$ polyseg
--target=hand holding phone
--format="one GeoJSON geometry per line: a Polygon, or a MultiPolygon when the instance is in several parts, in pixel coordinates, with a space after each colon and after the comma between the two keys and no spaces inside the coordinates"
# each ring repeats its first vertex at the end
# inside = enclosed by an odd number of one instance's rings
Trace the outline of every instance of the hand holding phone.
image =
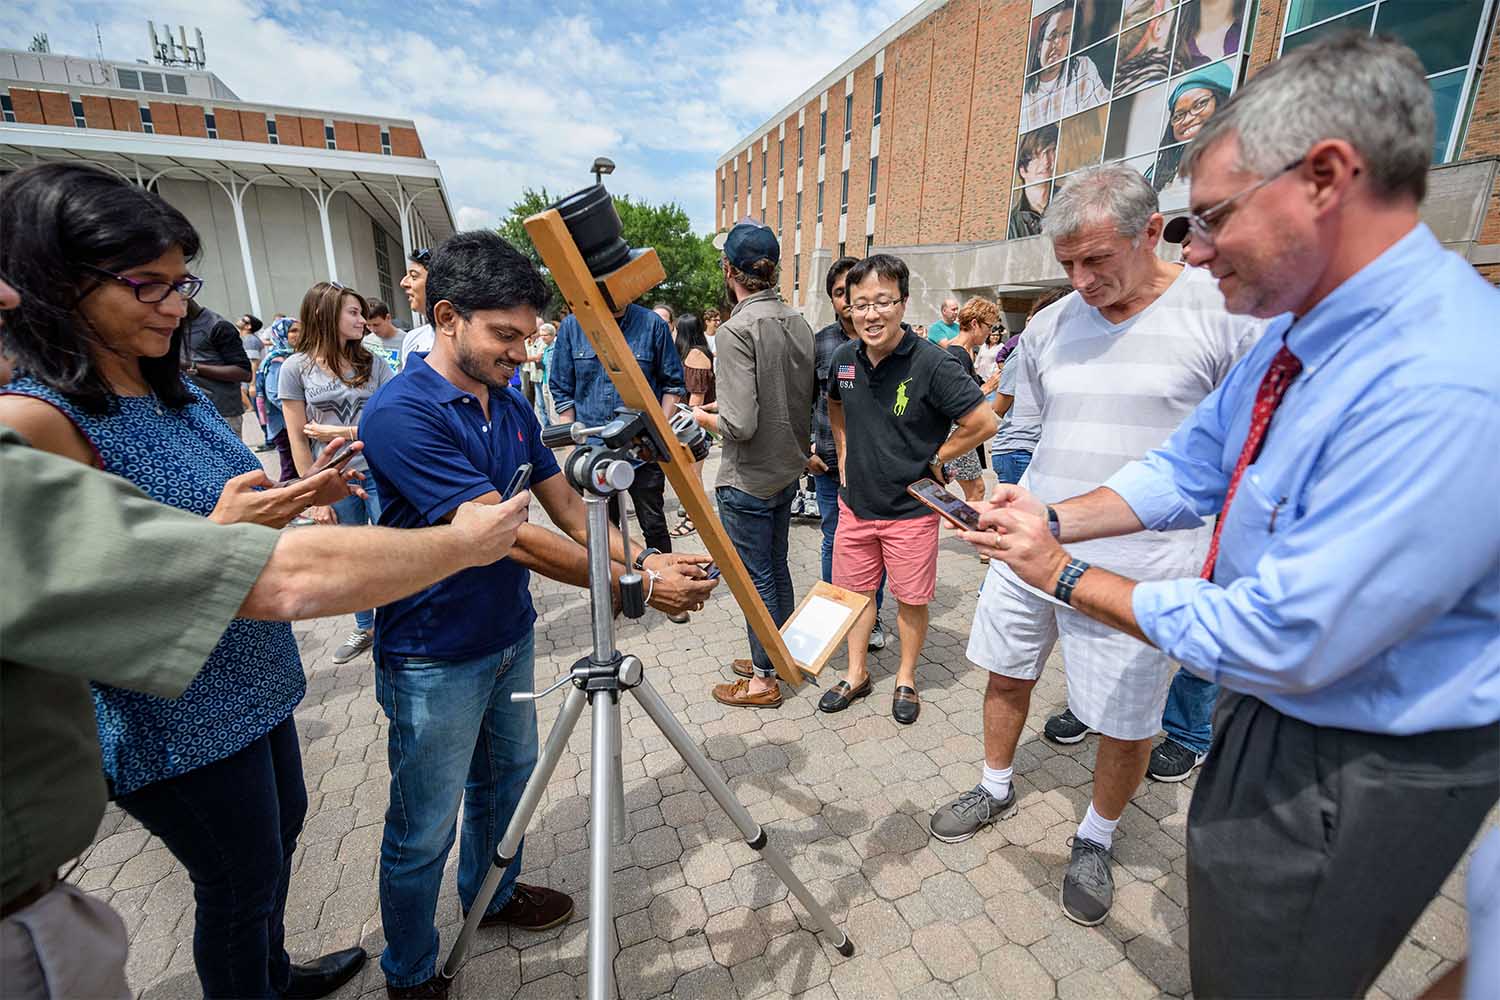
{"type": "Polygon", "coordinates": [[[936,512],[955,527],[964,530],[979,530],[980,512],[932,479],[924,478],[909,486],[906,491],[923,504],[936,512]]]}
{"type": "Polygon", "coordinates": [[[518,467],[502,496],[502,500],[509,500],[522,490],[528,487],[533,468],[532,463],[524,463],[518,467]]]}

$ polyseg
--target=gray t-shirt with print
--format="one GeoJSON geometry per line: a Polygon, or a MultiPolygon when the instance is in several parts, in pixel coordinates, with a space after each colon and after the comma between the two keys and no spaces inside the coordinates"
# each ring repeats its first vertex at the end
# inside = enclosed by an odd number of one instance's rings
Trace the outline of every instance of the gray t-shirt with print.
{"type": "MultiPolygon", "coordinates": [[[[300,400],[304,402],[307,422],[344,425],[357,425],[364,406],[375,391],[395,377],[389,366],[378,358],[374,358],[370,376],[362,385],[352,386],[322,369],[307,354],[297,353],[288,358],[281,368],[278,384],[278,393],[281,400],[300,400]]],[[[365,471],[368,465],[362,457],[355,457],[347,468],[365,471]]],[[[320,454],[324,443],[309,439],[314,459],[320,454]]]]}

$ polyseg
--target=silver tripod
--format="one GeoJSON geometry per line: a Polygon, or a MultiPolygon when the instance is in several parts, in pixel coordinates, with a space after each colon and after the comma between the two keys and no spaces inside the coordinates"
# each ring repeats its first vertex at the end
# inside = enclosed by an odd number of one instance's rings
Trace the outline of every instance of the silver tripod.
{"type": "MultiPolygon", "coordinates": [[[[574,451],[564,463],[565,475],[586,501],[593,652],[575,662],[568,673],[543,691],[514,694],[514,700],[534,700],[572,684],[484,880],[441,972],[452,980],[463,963],[474,934],[506,870],[515,857],[526,830],[586,704],[591,705],[591,839],[588,950],[589,1000],[614,1000],[613,960],[618,950],[615,933],[612,890],[614,844],[626,839],[621,760],[620,696],[629,692],[742,834],[747,844],[759,853],[845,957],[853,955],[854,945],[794,873],[783,855],[768,843],[766,833],[739,801],[646,678],[639,658],[622,654],[615,648],[608,500],[633,484],[634,469],[627,452],[587,444],[574,451]]],[[[630,573],[620,580],[624,614],[637,618],[644,612],[640,574],[630,573]]],[[[621,503],[621,529],[628,567],[631,559],[625,512],[621,503]]],[[[608,429],[572,427],[574,441],[584,441],[586,436],[608,429]]]]}

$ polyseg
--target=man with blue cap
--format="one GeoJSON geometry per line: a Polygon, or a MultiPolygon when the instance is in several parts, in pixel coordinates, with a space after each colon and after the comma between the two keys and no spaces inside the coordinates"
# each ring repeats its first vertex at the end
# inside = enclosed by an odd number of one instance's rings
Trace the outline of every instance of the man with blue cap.
{"type": "MultiPolygon", "coordinates": [[[[720,518],[778,628],[796,610],[788,558],[791,505],[810,450],[812,401],[815,391],[814,333],[800,313],[782,301],[778,292],[780,247],[773,230],[749,218],[739,221],[719,243],[726,291],[734,305],[730,317],[718,328],[716,364],[717,402],[693,411],[698,424],[722,436],[723,451],[716,487],[720,518]]],[[[779,708],[782,698],[774,667],[752,629],[747,628],[751,659],[735,661],[733,668],[740,679],[714,687],[714,699],[731,706],[779,708]]]]}

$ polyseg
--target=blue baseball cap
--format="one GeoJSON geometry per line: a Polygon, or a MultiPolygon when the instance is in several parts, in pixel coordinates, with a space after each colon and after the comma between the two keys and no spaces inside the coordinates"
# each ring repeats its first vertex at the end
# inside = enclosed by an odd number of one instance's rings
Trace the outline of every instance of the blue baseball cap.
{"type": "Polygon", "coordinates": [[[771,228],[756,220],[745,218],[735,224],[721,242],[717,238],[715,242],[731,265],[741,271],[749,271],[757,261],[764,260],[779,263],[780,249],[778,240],[771,228]]]}

